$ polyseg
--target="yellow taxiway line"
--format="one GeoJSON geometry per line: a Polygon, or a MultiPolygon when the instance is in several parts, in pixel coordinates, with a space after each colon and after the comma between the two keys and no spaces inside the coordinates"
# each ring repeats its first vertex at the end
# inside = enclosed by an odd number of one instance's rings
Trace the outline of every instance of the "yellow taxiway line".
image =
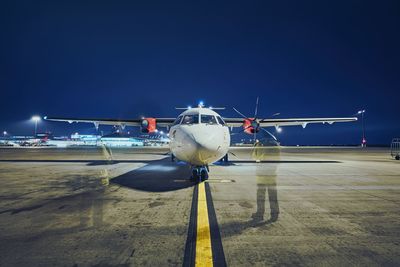
{"type": "Polygon", "coordinates": [[[198,190],[197,227],[195,266],[213,266],[213,262],[211,242],[210,229],[208,214],[207,202],[204,182],[198,183],[198,190]]]}

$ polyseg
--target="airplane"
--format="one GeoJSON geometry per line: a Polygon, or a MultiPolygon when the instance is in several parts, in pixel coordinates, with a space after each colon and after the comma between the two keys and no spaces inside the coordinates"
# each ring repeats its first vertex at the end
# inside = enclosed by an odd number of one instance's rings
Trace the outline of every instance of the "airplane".
{"type": "Polygon", "coordinates": [[[316,123],[331,124],[335,122],[346,122],[357,121],[357,117],[327,118],[267,118],[261,119],[257,118],[258,102],[258,97],[257,99],[254,117],[247,117],[234,108],[234,110],[243,118],[229,118],[221,117],[215,110],[225,108],[206,108],[201,101],[197,107],[179,108],[177,109],[186,109],[176,118],[160,118],[150,117],[138,119],[123,120],[117,119],[86,119],[70,118],[44,117],[45,120],[52,121],[93,123],[97,129],[101,125],[106,125],[119,126],[123,129],[127,126],[141,126],[142,132],[149,133],[157,132],[157,127],[169,127],[170,149],[172,160],[176,159],[189,163],[191,167],[191,179],[202,181],[208,179],[209,168],[208,165],[219,160],[228,161],[228,153],[230,145],[230,129],[237,127],[242,127],[245,133],[254,135],[254,141],[256,138],[256,134],[261,130],[266,132],[276,139],[272,134],[262,127],[274,127],[278,130],[283,126],[289,126],[300,125],[304,128],[309,124],[316,123]]]}

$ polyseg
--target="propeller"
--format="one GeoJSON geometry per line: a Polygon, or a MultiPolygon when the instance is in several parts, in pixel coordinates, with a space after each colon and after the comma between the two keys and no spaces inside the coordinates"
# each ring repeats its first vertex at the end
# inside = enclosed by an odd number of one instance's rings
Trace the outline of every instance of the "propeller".
{"type": "MultiPolygon", "coordinates": [[[[255,145],[255,143],[257,139],[257,131],[258,133],[260,129],[267,133],[276,141],[277,141],[277,139],[272,133],[265,129],[261,127],[260,126],[260,122],[262,122],[266,119],[259,120],[257,117],[258,113],[259,97],[257,97],[256,102],[254,116],[254,118],[250,118],[247,116],[246,116],[237,109],[234,106],[233,108],[235,112],[245,119],[250,121],[250,125],[242,129],[243,132],[250,128],[253,128],[253,142],[255,145]]],[[[278,116],[276,115],[280,115],[280,113],[276,113],[271,116],[271,117],[278,116]]]]}

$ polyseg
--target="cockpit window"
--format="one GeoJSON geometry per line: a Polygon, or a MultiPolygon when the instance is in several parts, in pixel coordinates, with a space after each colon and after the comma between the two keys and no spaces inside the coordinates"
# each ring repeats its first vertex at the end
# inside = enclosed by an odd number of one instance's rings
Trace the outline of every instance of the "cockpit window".
{"type": "Polygon", "coordinates": [[[175,121],[173,125],[181,124],[180,123],[181,121],[183,116],[179,116],[175,121]]]}
{"type": "Polygon", "coordinates": [[[210,124],[217,124],[217,122],[214,115],[201,115],[201,123],[210,124]]]}
{"type": "Polygon", "coordinates": [[[198,124],[199,122],[199,116],[198,114],[195,114],[191,115],[185,115],[183,119],[182,124],[198,124]]]}
{"type": "Polygon", "coordinates": [[[225,125],[225,123],[223,119],[219,116],[217,116],[217,121],[218,119],[219,124],[224,125],[225,125]]]}

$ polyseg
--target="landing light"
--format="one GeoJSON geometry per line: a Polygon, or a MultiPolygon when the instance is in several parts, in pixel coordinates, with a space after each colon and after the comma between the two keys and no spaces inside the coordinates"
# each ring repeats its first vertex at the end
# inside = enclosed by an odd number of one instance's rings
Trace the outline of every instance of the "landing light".
{"type": "Polygon", "coordinates": [[[276,129],[278,133],[281,133],[282,132],[282,128],[281,127],[277,127],[276,129]]]}

